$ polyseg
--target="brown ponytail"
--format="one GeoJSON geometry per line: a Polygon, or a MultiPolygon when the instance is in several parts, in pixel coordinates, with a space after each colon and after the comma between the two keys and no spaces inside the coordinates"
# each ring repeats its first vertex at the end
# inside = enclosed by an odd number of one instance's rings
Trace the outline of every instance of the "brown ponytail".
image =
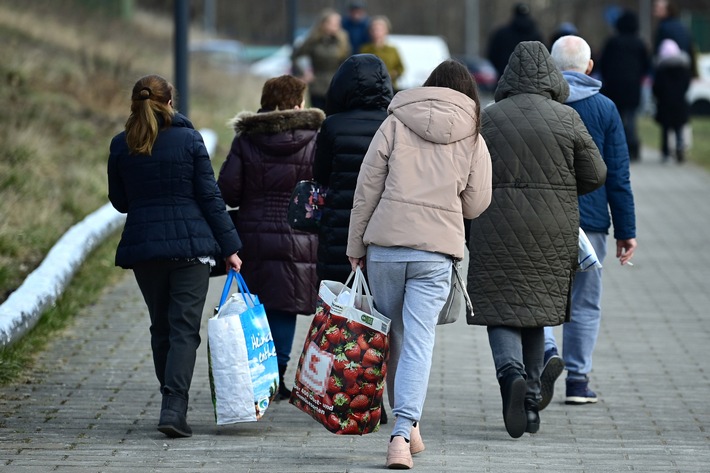
{"type": "Polygon", "coordinates": [[[159,131],[159,118],[161,118],[163,129],[171,126],[174,111],[169,103],[172,99],[173,93],[173,87],[167,80],[157,75],[148,75],[138,80],[133,88],[131,99],[131,113],[125,126],[127,144],[132,153],[150,155],[159,131]]]}

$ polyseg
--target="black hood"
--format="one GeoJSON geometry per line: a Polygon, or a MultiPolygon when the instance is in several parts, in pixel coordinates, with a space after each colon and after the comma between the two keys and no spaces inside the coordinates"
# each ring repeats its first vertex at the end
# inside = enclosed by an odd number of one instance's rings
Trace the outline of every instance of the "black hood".
{"type": "Polygon", "coordinates": [[[331,80],[327,95],[326,112],[329,116],[333,114],[356,109],[375,110],[386,110],[393,96],[393,89],[390,77],[384,64],[377,56],[370,54],[359,54],[349,57],[340,67],[331,80]]]}
{"type": "Polygon", "coordinates": [[[616,29],[619,33],[624,34],[637,34],[639,30],[639,22],[638,18],[636,14],[630,11],[625,11],[617,20],[615,24],[616,29]]]}

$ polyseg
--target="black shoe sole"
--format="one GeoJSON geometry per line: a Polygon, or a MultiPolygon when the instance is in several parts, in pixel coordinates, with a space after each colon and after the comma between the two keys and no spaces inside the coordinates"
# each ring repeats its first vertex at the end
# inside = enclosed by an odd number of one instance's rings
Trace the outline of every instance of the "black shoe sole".
{"type": "Polygon", "coordinates": [[[503,413],[505,426],[509,435],[514,438],[519,438],[524,434],[527,427],[527,415],[524,406],[525,395],[527,390],[527,383],[523,377],[519,377],[511,383],[507,401],[504,405],[508,407],[503,413]]]}
{"type": "Polygon", "coordinates": [[[545,409],[553,399],[555,382],[564,370],[564,362],[562,358],[558,356],[554,356],[549,359],[542,372],[540,377],[541,389],[541,399],[538,405],[538,411],[545,409]]]}
{"type": "Polygon", "coordinates": [[[533,434],[538,432],[540,427],[540,426],[539,416],[536,422],[532,422],[528,421],[527,424],[525,431],[526,432],[533,434]]]}
{"type": "Polygon", "coordinates": [[[159,425],[158,430],[167,436],[171,438],[186,438],[192,436],[192,432],[188,432],[180,430],[172,425],[159,425]]]}

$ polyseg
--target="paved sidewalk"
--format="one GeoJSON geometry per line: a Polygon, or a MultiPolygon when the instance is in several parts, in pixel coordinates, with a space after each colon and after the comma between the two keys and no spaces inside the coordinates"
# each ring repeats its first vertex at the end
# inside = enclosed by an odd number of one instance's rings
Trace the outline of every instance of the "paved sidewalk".
{"type": "MultiPolygon", "coordinates": [[[[710,174],[691,165],[661,165],[656,154],[646,153],[643,162],[632,166],[632,182],[637,201],[639,248],[632,267],[619,267],[611,250],[605,266],[604,320],[596,354],[592,385],[601,398],[596,406],[564,406],[564,383],[561,378],[551,405],[543,413],[540,433],[512,440],[503,427],[500,398],[485,330],[462,322],[438,328],[436,352],[421,431],[428,449],[415,457],[415,470],[425,472],[624,472],[710,472],[710,354],[710,256],[707,241],[710,237],[710,174]]],[[[196,434],[191,439],[169,440],[156,430],[160,401],[150,355],[147,313],[136,285],[128,272],[121,283],[107,291],[97,304],[82,311],[76,322],[41,355],[31,383],[0,387],[0,469],[4,472],[367,472],[383,470],[389,428],[358,438],[332,435],[286,401],[272,405],[261,422],[218,427],[214,423],[208,386],[205,343],[200,349],[192,390],[189,420],[196,434]]],[[[294,350],[295,359],[311,318],[300,317],[294,350]]],[[[206,315],[217,301],[224,278],[213,280],[206,315]]]]}

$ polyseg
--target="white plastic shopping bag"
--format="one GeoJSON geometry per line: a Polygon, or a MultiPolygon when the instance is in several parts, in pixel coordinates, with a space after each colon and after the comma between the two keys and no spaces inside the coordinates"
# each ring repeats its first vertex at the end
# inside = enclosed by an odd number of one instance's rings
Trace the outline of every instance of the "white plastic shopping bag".
{"type": "Polygon", "coordinates": [[[601,269],[602,266],[591,243],[582,228],[579,228],[579,249],[578,258],[579,266],[578,271],[588,271],[592,269],[601,269]]]}
{"type": "Polygon", "coordinates": [[[208,354],[211,390],[217,425],[256,421],[262,416],[277,392],[278,384],[278,368],[273,340],[264,309],[257,296],[250,293],[241,275],[231,270],[227,277],[217,314],[208,320],[208,354]],[[227,298],[233,280],[237,281],[239,291],[227,298]]]}

